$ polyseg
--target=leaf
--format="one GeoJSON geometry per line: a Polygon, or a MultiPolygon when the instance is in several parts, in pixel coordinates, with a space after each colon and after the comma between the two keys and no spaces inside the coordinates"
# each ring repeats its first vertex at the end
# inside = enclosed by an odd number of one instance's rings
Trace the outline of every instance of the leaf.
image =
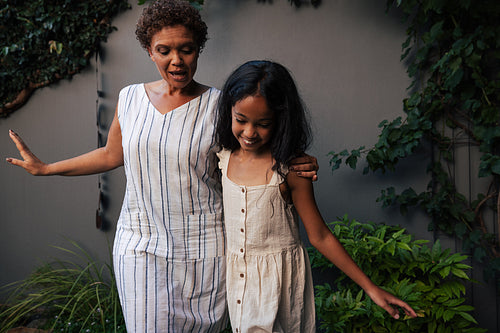
{"type": "Polygon", "coordinates": [[[355,169],[357,164],[357,156],[352,155],[350,156],[346,159],[346,164],[347,164],[353,169],[355,169]]]}
{"type": "Polygon", "coordinates": [[[500,175],[500,157],[496,157],[498,158],[492,163],[491,170],[494,173],[498,175],[500,175]]]}
{"type": "Polygon", "coordinates": [[[483,260],[486,256],[486,252],[484,248],[478,247],[476,247],[474,251],[473,258],[479,262],[483,262],[483,260]]]}
{"type": "Polygon", "coordinates": [[[432,40],[434,40],[438,38],[443,32],[442,26],[443,28],[444,21],[439,21],[432,26],[430,30],[430,36],[432,40]]]}
{"type": "Polygon", "coordinates": [[[439,271],[439,275],[440,274],[442,278],[445,278],[450,274],[451,268],[450,266],[447,266],[443,268],[439,271]]]}
{"type": "Polygon", "coordinates": [[[408,244],[400,242],[397,242],[396,244],[398,248],[400,248],[408,251],[412,251],[412,250],[408,244]]]}
{"type": "Polygon", "coordinates": [[[468,321],[473,323],[477,325],[478,324],[476,320],[469,314],[464,312],[459,312],[458,315],[460,315],[460,316],[468,321]]]}
{"type": "Polygon", "coordinates": [[[455,311],[451,310],[446,310],[445,312],[444,310],[443,317],[444,321],[449,321],[454,317],[455,313],[455,311]]]}
{"type": "Polygon", "coordinates": [[[465,280],[469,280],[469,278],[465,272],[461,269],[454,267],[452,267],[451,270],[451,274],[452,274],[460,278],[465,280]]]}

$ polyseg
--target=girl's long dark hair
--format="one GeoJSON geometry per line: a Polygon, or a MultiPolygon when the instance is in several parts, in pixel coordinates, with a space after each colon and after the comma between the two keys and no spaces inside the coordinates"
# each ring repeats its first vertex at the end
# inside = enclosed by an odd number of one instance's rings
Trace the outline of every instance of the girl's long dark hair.
{"type": "Polygon", "coordinates": [[[223,87],[218,107],[218,114],[216,124],[216,141],[221,147],[231,150],[237,149],[240,145],[232,132],[232,107],[239,101],[249,96],[261,95],[265,99],[270,110],[274,113],[273,128],[273,133],[270,143],[271,153],[276,162],[272,169],[275,169],[281,165],[288,166],[290,160],[304,152],[309,146],[311,133],[305,109],[302,102],[293,79],[286,67],[274,62],[261,60],[246,62],[235,70],[228,78],[223,87]]]}

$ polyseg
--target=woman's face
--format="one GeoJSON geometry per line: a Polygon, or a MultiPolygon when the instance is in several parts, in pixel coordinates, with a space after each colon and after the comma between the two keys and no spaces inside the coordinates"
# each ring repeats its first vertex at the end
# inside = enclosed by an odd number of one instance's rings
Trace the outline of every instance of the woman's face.
{"type": "Polygon", "coordinates": [[[192,32],[182,25],[165,27],[154,35],[152,38],[150,47],[148,51],[151,57],[164,81],[168,84],[171,89],[183,89],[191,83],[197,68],[197,62],[199,54],[199,48],[194,40],[192,32]]]}

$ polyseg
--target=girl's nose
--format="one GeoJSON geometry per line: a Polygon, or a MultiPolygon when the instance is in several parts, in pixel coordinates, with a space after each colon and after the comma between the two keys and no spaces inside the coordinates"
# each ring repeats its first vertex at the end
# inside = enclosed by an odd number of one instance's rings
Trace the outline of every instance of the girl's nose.
{"type": "Polygon", "coordinates": [[[244,133],[247,138],[252,138],[256,136],[257,134],[254,127],[252,126],[247,126],[244,133]]]}

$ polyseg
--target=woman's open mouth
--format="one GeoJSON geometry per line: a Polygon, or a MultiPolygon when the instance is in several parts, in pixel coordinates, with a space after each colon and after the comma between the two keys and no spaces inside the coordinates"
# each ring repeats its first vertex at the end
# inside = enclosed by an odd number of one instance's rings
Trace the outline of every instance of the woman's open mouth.
{"type": "Polygon", "coordinates": [[[173,79],[177,81],[182,81],[186,80],[188,75],[187,76],[187,71],[170,71],[168,72],[173,79]]]}

